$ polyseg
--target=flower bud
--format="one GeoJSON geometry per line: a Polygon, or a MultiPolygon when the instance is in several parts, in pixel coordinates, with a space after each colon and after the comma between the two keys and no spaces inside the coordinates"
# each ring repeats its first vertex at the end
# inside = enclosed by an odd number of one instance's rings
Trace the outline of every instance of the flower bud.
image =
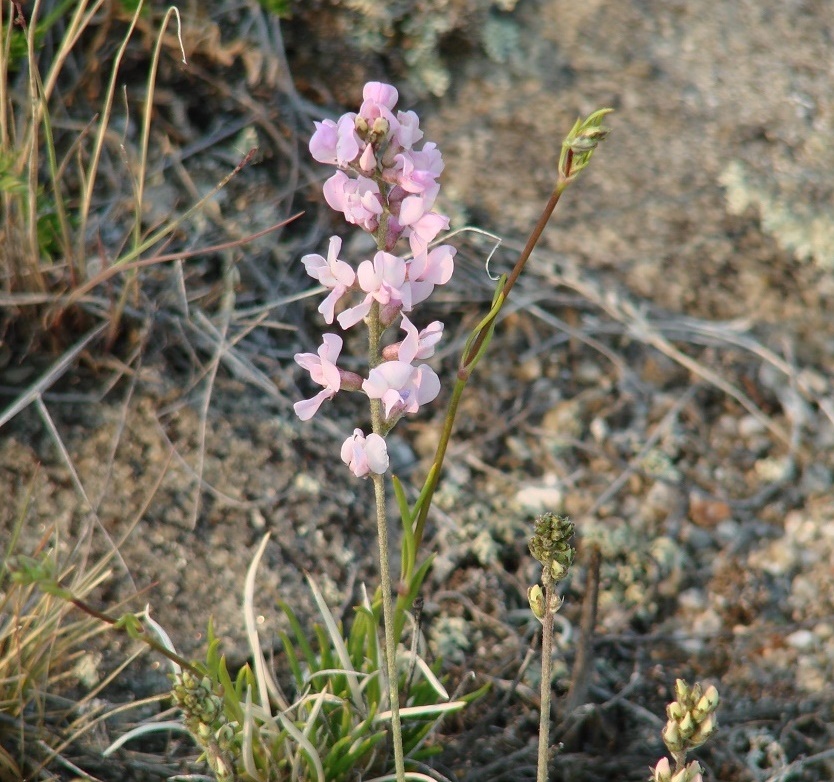
{"type": "Polygon", "coordinates": [[[686,709],[679,702],[675,701],[667,705],[666,713],[669,720],[680,721],[686,714],[686,709]]]}
{"type": "Polygon", "coordinates": [[[687,712],[683,719],[678,722],[678,727],[680,734],[683,739],[688,739],[692,736],[696,729],[696,724],[690,712],[687,712]]]}
{"type": "Polygon", "coordinates": [[[702,770],[699,763],[697,761],[693,761],[676,773],[671,778],[671,782],[703,782],[702,774],[702,770]]]}
{"type": "Polygon", "coordinates": [[[383,137],[389,132],[390,124],[384,117],[378,117],[373,121],[372,132],[376,137],[383,137]]]}
{"type": "Polygon", "coordinates": [[[666,724],[661,733],[663,740],[670,752],[675,753],[685,750],[686,744],[681,735],[677,722],[669,720],[666,724]]]}
{"type": "Polygon", "coordinates": [[[545,610],[545,600],[544,593],[541,587],[537,584],[529,588],[527,592],[528,598],[528,602],[533,613],[540,622],[544,619],[546,611],[545,610]]]}
{"type": "Polygon", "coordinates": [[[701,722],[706,715],[714,712],[719,704],[719,696],[717,690],[712,684],[698,701],[693,711],[693,715],[697,722],[701,722]]]}
{"type": "Polygon", "coordinates": [[[716,718],[714,714],[708,714],[689,738],[689,745],[693,748],[700,746],[715,732],[718,726],[716,718]]]}
{"type": "Polygon", "coordinates": [[[669,759],[665,757],[660,760],[652,771],[651,782],[671,782],[672,778],[669,759]]]}

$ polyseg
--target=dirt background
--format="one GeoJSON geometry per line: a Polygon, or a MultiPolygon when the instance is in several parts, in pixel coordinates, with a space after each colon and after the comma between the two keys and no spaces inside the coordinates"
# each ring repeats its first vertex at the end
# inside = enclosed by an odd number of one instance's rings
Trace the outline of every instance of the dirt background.
{"type": "MultiPolygon", "coordinates": [[[[520,1],[499,3],[426,1],[410,4],[312,3],[280,24],[253,5],[233,9],[221,2],[183,9],[188,68],[167,53],[157,125],[170,142],[169,165],[160,163],[149,198],[160,215],[180,208],[190,190],[203,192],[235,164],[253,138],[262,151],[195,225],[185,243],[192,247],[254,232],[302,208],[306,216],[270,239],[198,262],[195,273],[149,275],[152,304],[116,357],[88,348],[0,433],[0,491],[8,530],[31,486],[24,547],[54,528],[59,549],[70,553],[81,538],[100,555],[139,517],[98,600],[106,606],[137,592],[186,655],[199,655],[209,613],[234,660],[247,656],[240,607],[244,575],[261,536],[271,534],[258,577],[263,638],[277,640],[279,596],[308,618],[313,611],[302,573],[311,571],[331,602],[349,613],[359,582],[376,583],[371,487],[352,478],[336,457],[338,445],[364,413],[358,402],[338,400],[311,424],[297,422],[289,406],[307,390],[290,356],[318,345],[315,299],[298,297],[311,286],[299,269],[301,254],[322,250],[333,229],[351,237],[323,208],[319,188],[327,173],[306,159],[303,144],[314,120],[356,107],[366,79],[391,79],[444,155],[442,206],[457,228],[476,225],[505,239],[489,269],[507,270],[549,193],[562,139],[577,116],[610,105],[612,134],[558,209],[467,396],[426,543],[439,557],[425,590],[425,629],[432,653],[442,655],[453,683],[471,670],[494,691],[459,724],[449,725],[438,769],[453,779],[534,779],[537,664],[524,656],[536,636],[524,595],[537,576],[525,545],[536,512],[567,512],[577,524],[581,558],[567,586],[556,653],[557,692],[567,690],[576,653],[589,543],[602,548],[600,603],[585,705],[560,726],[552,779],[642,779],[662,751],[659,720],[676,676],[714,681],[722,694],[721,733],[700,755],[712,780],[825,780],[834,777],[832,759],[804,760],[834,743],[834,390],[830,374],[834,361],[834,17],[827,2],[520,1]]],[[[436,365],[447,372],[491,294],[483,263],[491,242],[467,231],[453,239],[460,248],[456,278],[420,317],[446,320],[448,339],[436,365]]],[[[395,472],[418,486],[429,462],[442,415],[440,404],[392,438],[395,472]]],[[[54,360],[46,354],[5,365],[1,392],[11,404],[54,360]]],[[[113,699],[159,691],[166,679],[148,655],[135,664],[113,699]]],[[[115,665],[126,650],[116,641],[89,653],[100,673],[115,665]]],[[[353,238],[355,261],[367,250],[353,238]]]]}

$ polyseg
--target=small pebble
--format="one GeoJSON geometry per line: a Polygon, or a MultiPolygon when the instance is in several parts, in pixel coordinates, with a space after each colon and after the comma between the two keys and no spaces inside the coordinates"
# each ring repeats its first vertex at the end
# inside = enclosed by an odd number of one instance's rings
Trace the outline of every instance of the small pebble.
{"type": "Polygon", "coordinates": [[[817,645],[817,639],[812,631],[804,629],[793,632],[785,640],[791,647],[804,652],[810,651],[817,645]]]}

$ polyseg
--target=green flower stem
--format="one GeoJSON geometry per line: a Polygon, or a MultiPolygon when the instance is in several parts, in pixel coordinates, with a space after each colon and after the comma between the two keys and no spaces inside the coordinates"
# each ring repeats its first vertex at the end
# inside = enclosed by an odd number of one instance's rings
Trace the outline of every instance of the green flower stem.
{"type": "MultiPolygon", "coordinates": [[[[542,622],[541,672],[540,713],[537,772],[537,782],[547,782],[548,773],[550,718],[552,660],[554,613],[546,609],[542,622]]],[[[545,606],[550,606],[553,599],[553,588],[548,578],[544,586],[545,606]]]]}
{"type": "Polygon", "coordinates": [[[480,356],[485,342],[491,334],[497,317],[506,300],[539,240],[563,193],[573,180],[560,175],[553,191],[542,213],[532,231],[512,271],[504,283],[496,304],[491,315],[480,324],[477,335],[463,355],[456,382],[447,410],[442,431],[428,480],[429,486],[428,491],[416,517],[414,529],[415,556],[420,547],[426,520],[434,492],[436,488],[452,431],[462,393],[480,356]]]}
{"type": "Polygon", "coordinates": [[[395,635],[390,573],[384,479],[382,475],[372,474],[374,484],[380,557],[381,583],[385,645],[385,655],[392,716],[392,735],[397,782],[405,782],[405,773],[400,715],[399,710],[399,697],[396,652],[397,645],[395,635]]]}
{"type": "MultiPolygon", "coordinates": [[[[405,782],[405,774],[401,724],[399,710],[399,695],[396,654],[397,642],[391,593],[390,563],[384,477],[371,472],[374,485],[382,599],[386,665],[392,716],[392,736],[397,782],[405,782]]],[[[369,351],[369,364],[373,368],[381,361],[380,341],[383,329],[381,324],[379,303],[374,300],[368,319],[369,351]]],[[[381,402],[377,399],[371,399],[370,404],[373,432],[385,436],[381,402]]]]}

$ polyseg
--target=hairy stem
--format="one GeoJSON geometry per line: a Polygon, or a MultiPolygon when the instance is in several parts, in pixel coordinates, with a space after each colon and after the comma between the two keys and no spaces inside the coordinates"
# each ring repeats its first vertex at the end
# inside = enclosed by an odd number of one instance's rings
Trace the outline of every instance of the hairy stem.
{"type": "Polygon", "coordinates": [[[372,474],[374,485],[377,516],[377,529],[379,542],[382,598],[385,641],[385,654],[392,718],[392,734],[397,782],[404,782],[405,776],[401,726],[399,711],[399,696],[396,657],[396,640],[394,630],[394,615],[391,593],[391,584],[389,564],[387,522],[385,507],[385,494],[384,479],[382,475],[372,474]]]}
{"type": "MultiPolygon", "coordinates": [[[[399,710],[399,696],[396,655],[397,641],[395,634],[394,612],[391,593],[390,563],[384,477],[372,472],[375,499],[382,599],[386,665],[392,716],[392,734],[397,782],[405,782],[405,773],[401,726],[399,710]]],[[[383,329],[381,324],[379,303],[374,301],[368,319],[369,349],[369,363],[372,368],[380,362],[380,340],[383,329]]],[[[384,425],[381,402],[377,399],[370,399],[370,405],[373,431],[378,434],[384,434],[384,425]]]]}
{"type": "Polygon", "coordinates": [[[542,621],[541,670],[540,716],[538,749],[537,782],[547,782],[549,749],[551,684],[553,635],[554,615],[549,609],[553,596],[553,588],[549,581],[545,581],[544,597],[546,609],[542,621]]]}

